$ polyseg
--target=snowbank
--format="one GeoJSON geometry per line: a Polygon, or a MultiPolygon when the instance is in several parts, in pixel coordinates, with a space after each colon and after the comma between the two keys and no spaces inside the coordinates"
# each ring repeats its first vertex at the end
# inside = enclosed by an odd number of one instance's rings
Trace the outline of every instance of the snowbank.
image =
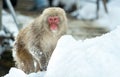
{"type": "Polygon", "coordinates": [[[27,76],[23,71],[16,68],[11,68],[8,75],[7,73],[6,76],[3,77],[26,77],[27,76]]]}
{"type": "Polygon", "coordinates": [[[120,54],[119,49],[120,51],[120,45],[119,41],[120,37],[119,32],[120,34],[120,26],[119,28],[115,30],[100,37],[92,38],[94,39],[88,39],[84,41],[78,41],[76,42],[72,36],[64,36],[60,39],[54,52],[50,60],[47,71],[45,77],[120,77],[120,54]]]}
{"type": "Polygon", "coordinates": [[[81,40],[77,41],[71,36],[70,35],[66,35],[60,38],[60,40],[59,40],[56,48],[52,55],[52,56],[49,63],[48,68],[45,74],[40,72],[36,73],[33,73],[29,75],[27,75],[23,72],[17,69],[18,70],[14,69],[10,70],[9,74],[8,74],[4,77],[18,77],[20,74],[24,76],[21,77],[28,77],[31,75],[31,77],[67,77],[120,77],[120,51],[119,53],[120,47],[120,42],[119,44],[120,37],[119,32],[120,34],[120,27],[118,27],[118,28],[111,32],[96,38],[89,39],[82,41],[81,40]],[[15,71],[19,74],[14,74],[14,72],[15,71]]]}
{"type": "Polygon", "coordinates": [[[44,77],[45,73],[45,72],[32,73],[28,75],[23,72],[22,70],[12,67],[9,72],[9,73],[4,76],[5,77],[44,77]]]}

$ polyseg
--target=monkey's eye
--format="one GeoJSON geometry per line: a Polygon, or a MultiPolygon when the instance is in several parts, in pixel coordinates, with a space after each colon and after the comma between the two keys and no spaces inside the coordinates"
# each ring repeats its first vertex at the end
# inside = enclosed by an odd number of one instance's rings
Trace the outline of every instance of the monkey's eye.
{"type": "Polygon", "coordinates": [[[56,18],[54,18],[54,21],[58,19],[56,18]]]}
{"type": "Polygon", "coordinates": [[[53,20],[53,17],[48,17],[48,20],[53,20]]]}
{"type": "Polygon", "coordinates": [[[59,22],[59,17],[57,16],[54,17],[54,22],[59,22]]]}
{"type": "Polygon", "coordinates": [[[48,20],[49,24],[52,24],[54,20],[53,17],[48,17],[48,20]]]}

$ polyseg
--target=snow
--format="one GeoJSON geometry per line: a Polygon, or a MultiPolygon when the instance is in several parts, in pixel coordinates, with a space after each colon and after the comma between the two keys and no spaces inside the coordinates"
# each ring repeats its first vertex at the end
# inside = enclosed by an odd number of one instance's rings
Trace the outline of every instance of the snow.
{"type": "Polygon", "coordinates": [[[45,77],[120,77],[120,54],[119,49],[120,51],[120,45],[119,41],[120,37],[119,33],[120,31],[120,27],[115,30],[111,32],[106,34],[99,37],[94,38],[85,40],[84,41],[78,40],[80,41],[75,41],[73,37],[71,36],[65,36],[61,37],[61,38],[58,42],[57,46],[54,52],[53,53],[49,63],[47,71],[45,77]]]}
{"type": "Polygon", "coordinates": [[[9,72],[9,73],[4,76],[5,77],[43,77],[45,74],[45,72],[32,73],[28,75],[26,74],[21,70],[14,67],[12,67],[9,72]]]}
{"type": "MultiPolygon", "coordinates": [[[[15,37],[18,33],[18,29],[13,19],[12,15],[4,10],[2,10],[2,22],[3,26],[5,26],[12,34],[13,32],[13,34],[15,37]]],[[[20,13],[17,13],[17,17],[16,17],[18,20],[20,26],[23,26],[27,24],[32,21],[33,21],[33,18],[19,14],[20,13]]]]}
{"type": "Polygon", "coordinates": [[[27,75],[21,70],[14,68],[10,68],[12,69],[8,72],[10,73],[3,77],[26,77],[27,75]]]}
{"type": "MultiPolygon", "coordinates": [[[[19,30],[18,29],[13,19],[12,15],[4,10],[2,10],[2,18],[1,16],[2,20],[2,27],[3,29],[3,25],[8,31],[9,32],[12,34],[13,34],[14,37],[16,37],[18,33],[19,30]]],[[[32,21],[33,21],[33,18],[19,14],[20,13],[17,13],[17,17],[16,17],[18,20],[19,24],[21,27],[27,24],[32,21]]],[[[0,35],[5,36],[10,35],[8,32],[8,34],[4,32],[6,31],[2,30],[0,31],[0,35]]],[[[6,48],[5,48],[0,45],[0,56],[2,54],[5,49],[6,51],[6,48]]],[[[7,41],[10,45],[11,48],[13,45],[13,41],[11,40],[7,40],[7,41]]]]}
{"type": "Polygon", "coordinates": [[[87,39],[83,41],[81,40],[77,41],[70,35],[66,35],[61,37],[58,42],[57,45],[57,46],[53,53],[49,63],[48,66],[46,73],[44,71],[44,73],[42,72],[34,73],[27,75],[23,72],[21,70],[11,69],[9,73],[4,77],[17,77],[12,75],[14,75],[13,72],[15,71],[19,74],[14,74],[18,77],[20,73],[22,75],[23,75],[22,77],[30,76],[31,74],[31,77],[67,77],[120,77],[120,54],[119,49],[120,51],[120,45],[119,41],[120,37],[119,32],[120,34],[120,27],[116,27],[118,28],[108,33],[98,37],[90,39],[87,39]]]}
{"type": "MultiPolygon", "coordinates": [[[[120,14],[120,4],[119,6],[120,1],[118,0],[110,0],[107,4],[108,13],[109,14],[105,13],[104,7],[103,9],[103,4],[101,1],[100,3],[99,18],[99,19],[95,20],[95,22],[101,25],[98,26],[103,27],[104,27],[110,30],[112,30],[116,28],[116,27],[120,25],[120,21],[119,23],[120,19],[120,16],[119,18],[120,14]]],[[[85,1],[86,2],[82,1],[84,3],[80,5],[83,7],[77,10],[70,14],[73,16],[77,18],[78,19],[92,19],[96,18],[96,5],[93,1],[93,3],[88,1],[89,2],[85,1]]]]}

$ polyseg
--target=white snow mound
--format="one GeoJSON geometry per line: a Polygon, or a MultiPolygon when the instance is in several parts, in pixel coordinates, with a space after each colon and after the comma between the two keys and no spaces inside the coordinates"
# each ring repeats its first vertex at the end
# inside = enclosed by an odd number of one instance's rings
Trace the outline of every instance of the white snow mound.
{"type": "Polygon", "coordinates": [[[50,60],[47,71],[45,77],[120,77],[120,43],[120,34],[119,36],[120,30],[120,26],[119,28],[113,31],[102,36],[91,39],[88,39],[84,41],[75,41],[73,37],[72,39],[72,36],[64,36],[59,40],[56,48],[50,60]]]}

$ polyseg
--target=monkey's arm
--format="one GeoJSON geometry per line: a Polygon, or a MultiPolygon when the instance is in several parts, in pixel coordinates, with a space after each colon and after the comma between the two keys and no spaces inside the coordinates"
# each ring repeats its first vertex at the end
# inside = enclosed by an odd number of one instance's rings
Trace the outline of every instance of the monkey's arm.
{"type": "Polygon", "coordinates": [[[21,69],[25,72],[27,73],[36,72],[39,70],[40,70],[40,68],[36,68],[38,65],[38,64],[34,57],[32,56],[27,47],[27,45],[29,41],[29,39],[27,39],[31,37],[28,37],[28,33],[29,31],[29,27],[26,27],[20,31],[16,39],[13,50],[13,56],[16,63],[16,66],[21,69]],[[36,63],[36,67],[35,66],[36,63]]]}
{"type": "Polygon", "coordinates": [[[46,61],[46,57],[44,53],[40,50],[41,49],[36,47],[38,46],[30,46],[29,51],[31,54],[36,60],[37,61],[40,68],[40,70],[46,70],[47,65],[46,61]]]}

